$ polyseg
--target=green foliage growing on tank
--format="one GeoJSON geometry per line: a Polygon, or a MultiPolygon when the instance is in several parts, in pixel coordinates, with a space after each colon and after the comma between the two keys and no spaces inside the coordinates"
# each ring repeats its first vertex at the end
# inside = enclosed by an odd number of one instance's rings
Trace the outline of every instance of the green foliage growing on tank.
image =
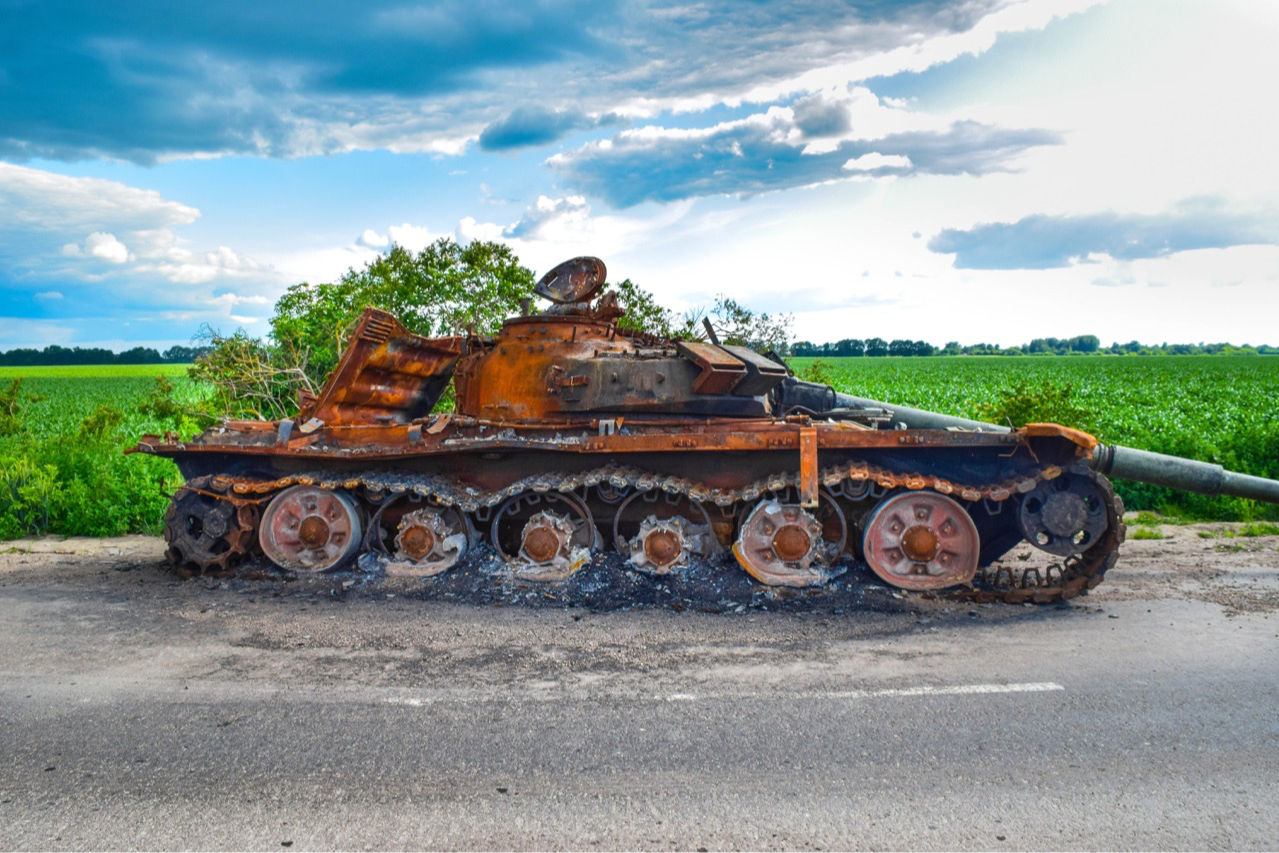
{"type": "Polygon", "coordinates": [[[335,283],[294,285],[277,302],[271,322],[271,336],[276,347],[306,356],[303,369],[318,384],[337,362],[353,324],[368,305],[392,313],[412,332],[430,337],[460,334],[470,329],[481,335],[495,332],[505,318],[518,313],[521,300],[530,297],[535,281],[532,271],[524,267],[506,244],[484,241],[461,244],[443,237],[416,253],[397,245],[359,270],[351,269],[335,283]]]}
{"type": "Polygon", "coordinates": [[[1009,388],[1002,390],[995,401],[979,403],[976,408],[978,420],[1015,427],[1020,427],[1030,423],[1055,423],[1090,432],[1095,432],[1094,420],[1089,411],[1076,403],[1074,386],[1069,383],[1036,382],[1019,378],[1009,388]]]}
{"type": "Polygon", "coordinates": [[[789,355],[793,336],[791,329],[794,317],[790,314],[768,314],[750,309],[730,297],[719,295],[709,316],[721,343],[747,346],[761,353],[773,352],[784,357],[789,355]]]}
{"type": "Polygon", "coordinates": [[[693,320],[682,317],[657,302],[653,294],[628,279],[609,285],[609,289],[617,296],[618,304],[626,312],[617,322],[618,327],[626,330],[643,332],[666,338],[687,338],[693,336],[693,320]]]}
{"type": "Polygon", "coordinates": [[[187,373],[198,387],[208,390],[200,416],[201,420],[225,416],[251,419],[274,420],[291,416],[298,408],[301,392],[314,393],[318,385],[308,369],[307,351],[253,337],[240,330],[229,336],[206,330],[211,347],[207,354],[197,359],[187,373]]]}

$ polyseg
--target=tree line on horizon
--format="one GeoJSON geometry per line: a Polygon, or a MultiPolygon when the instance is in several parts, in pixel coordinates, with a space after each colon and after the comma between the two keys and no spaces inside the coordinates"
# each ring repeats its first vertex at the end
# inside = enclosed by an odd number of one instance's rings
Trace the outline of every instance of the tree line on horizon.
{"type": "MultiPolygon", "coordinates": [[[[1022,346],[1004,348],[997,344],[981,343],[965,345],[953,341],[940,348],[924,341],[898,339],[888,341],[881,338],[851,339],[816,344],[800,340],[789,347],[789,354],[796,357],[869,357],[1065,355],[1092,354],[1119,355],[1279,355],[1279,347],[1267,345],[1255,346],[1224,343],[1170,344],[1149,345],[1134,341],[1102,347],[1096,336],[1084,335],[1067,339],[1037,338],[1022,346]]],[[[57,344],[42,348],[16,348],[0,354],[0,366],[54,366],[128,364],[187,364],[212,352],[213,346],[172,346],[162,352],[150,347],[135,347],[118,353],[104,348],[63,347],[57,344]]]]}
{"type": "Polygon", "coordinates": [[[150,347],[135,347],[118,353],[106,348],[65,347],[58,345],[49,345],[41,349],[31,348],[16,348],[0,354],[0,366],[35,366],[122,365],[184,363],[192,363],[199,357],[211,352],[212,346],[172,346],[162,352],[150,347]]]}
{"type": "Polygon", "coordinates": [[[966,345],[953,341],[940,348],[925,341],[899,339],[888,341],[881,338],[849,339],[818,344],[800,340],[790,347],[791,355],[798,357],[873,357],[1027,355],[1246,355],[1250,354],[1279,355],[1279,347],[1267,345],[1257,346],[1224,343],[1170,344],[1146,345],[1134,340],[1127,343],[1115,343],[1103,348],[1098,338],[1091,334],[1062,339],[1053,337],[1032,339],[1028,344],[1005,348],[997,344],[981,343],[966,345]]]}
{"type": "MultiPolygon", "coordinates": [[[[1279,355],[1279,347],[1267,345],[1255,346],[1224,343],[1170,344],[1149,345],[1134,341],[1102,347],[1096,336],[1084,335],[1066,339],[1051,337],[1034,339],[1022,346],[1004,348],[997,344],[981,343],[965,345],[953,341],[940,348],[925,341],[898,339],[889,341],[876,337],[861,339],[852,338],[818,344],[800,340],[789,347],[789,354],[796,357],[869,357],[1065,355],[1092,354],[1119,355],[1279,355]]],[[[162,352],[150,347],[135,347],[118,353],[104,348],[63,347],[57,344],[40,348],[16,348],[0,354],[0,366],[39,366],[169,364],[188,364],[213,351],[213,346],[172,346],[162,352]]]]}

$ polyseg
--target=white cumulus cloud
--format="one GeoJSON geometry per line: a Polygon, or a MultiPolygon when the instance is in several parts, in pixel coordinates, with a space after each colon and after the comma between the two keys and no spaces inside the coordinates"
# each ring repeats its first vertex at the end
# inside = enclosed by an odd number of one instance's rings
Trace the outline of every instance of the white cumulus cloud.
{"type": "Polygon", "coordinates": [[[408,223],[388,227],[388,234],[391,241],[405,248],[418,253],[437,238],[426,227],[412,225],[408,223]]]}
{"type": "Polygon", "coordinates": [[[130,256],[127,247],[116,238],[113,234],[105,232],[94,232],[85,240],[84,254],[93,257],[99,258],[113,264],[122,264],[127,262],[130,256]]]}

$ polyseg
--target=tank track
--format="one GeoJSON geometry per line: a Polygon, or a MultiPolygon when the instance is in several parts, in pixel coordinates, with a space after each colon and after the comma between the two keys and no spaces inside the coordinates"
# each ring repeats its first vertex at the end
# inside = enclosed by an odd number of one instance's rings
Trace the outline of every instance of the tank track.
{"type": "MultiPolygon", "coordinates": [[[[491,510],[508,498],[524,492],[574,491],[602,486],[648,491],[656,489],[723,508],[755,501],[767,493],[800,487],[798,472],[778,472],[740,489],[713,489],[689,478],[659,475],[629,466],[609,465],[582,472],[549,472],[523,478],[500,490],[480,490],[445,476],[394,471],[372,471],[352,477],[326,472],[302,472],[271,480],[215,475],[187,484],[200,494],[215,497],[239,507],[256,507],[284,488],[295,485],[309,485],[327,489],[360,490],[376,498],[412,491],[441,505],[453,506],[469,514],[491,510]]],[[[1095,587],[1116,561],[1118,549],[1125,537],[1122,502],[1106,479],[1077,464],[1069,472],[1091,478],[1106,503],[1108,526],[1105,537],[1086,551],[1052,564],[1042,572],[1033,567],[1016,573],[1012,568],[991,566],[979,570],[974,586],[942,593],[953,600],[978,602],[1041,603],[1070,599],[1095,587]]],[[[929,489],[970,502],[987,501],[997,505],[1065,472],[1059,466],[1049,466],[1016,478],[984,484],[960,484],[932,475],[892,470],[859,462],[823,468],[819,473],[819,484],[833,493],[864,497],[876,487],[881,494],[893,489],[929,489]]],[[[236,553],[244,553],[243,535],[234,531],[230,534],[236,553]]]]}

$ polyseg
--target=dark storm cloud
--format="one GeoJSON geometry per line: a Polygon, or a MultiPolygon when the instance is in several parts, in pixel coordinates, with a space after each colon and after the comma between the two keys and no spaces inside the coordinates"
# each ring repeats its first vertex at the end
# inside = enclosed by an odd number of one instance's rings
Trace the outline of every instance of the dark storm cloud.
{"type": "Polygon", "coordinates": [[[929,241],[928,248],[934,252],[955,255],[954,267],[974,269],[1044,269],[1065,267],[1093,255],[1106,255],[1122,261],[1164,257],[1181,251],[1279,243],[1279,225],[1273,216],[1261,216],[1231,212],[1212,200],[1196,200],[1157,215],[1132,215],[1104,213],[1081,216],[1031,215],[1012,223],[985,223],[968,230],[945,229],[929,241]]]}
{"type": "Polygon", "coordinates": [[[806,137],[815,138],[843,135],[851,129],[851,110],[846,103],[828,101],[822,98],[816,96],[800,100],[793,107],[795,124],[806,137]]]}
{"type": "Polygon", "coordinates": [[[517,108],[504,118],[487,126],[479,136],[480,147],[487,151],[503,151],[548,144],[581,129],[620,123],[620,118],[611,114],[594,119],[574,110],[552,110],[534,106],[517,108]]]}
{"type": "Polygon", "coordinates": [[[666,202],[711,195],[746,195],[811,185],[855,176],[882,177],[921,174],[982,174],[1007,168],[1007,161],[1032,147],[1059,143],[1058,135],[1049,131],[1004,129],[973,122],[957,122],[945,131],[898,133],[872,141],[843,141],[831,153],[803,154],[803,147],[786,140],[790,124],[781,118],[730,123],[708,134],[630,132],[617,135],[606,145],[592,144],[553,158],[551,164],[575,190],[603,198],[616,207],[630,207],[647,201],[666,202]]]}
{"type": "MultiPolygon", "coordinates": [[[[7,159],[109,157],[143,162],[201,152],[287,156],[360,147],[404,147],[437,138],[457,139],[490,127],[490,145],[518,144],[518,133],[500,134],[515,106],[549,98],[592,115],[606,114],[626,100],[732,94],[823,66],[919,43],[934,35],[968,29],[1001,0],[909,2],[679,3],[654,0],[469,0],[283,3],[243,0],[203,3],[4,0],[0,6],[0,156],[7,159]]],[[[525,140],[552,139],[556,127],[526,127],[525,140]]]]}
{"type": "Polygon", "coordinates": [[[598,54],[602,46],[589,29],[616,10],[616,3],[531,1],[512,6],[481,0],[450,0],[428,6],[367,3],[285,4],[247,0],[181,5],[152,0],[123,3],[18,2],[7,4],[0,44],[0,86],[5,106],[0,122],[0,154],[9,158],[44,157],[71,159],[104,155],[145,162],[161,154],[224,151],[285,155],[297,152],[307,127],[326,123],[353,124],[378,118],[397,101],[435,98],[483,85],[482,74],[547,65],[598,54]]]}

